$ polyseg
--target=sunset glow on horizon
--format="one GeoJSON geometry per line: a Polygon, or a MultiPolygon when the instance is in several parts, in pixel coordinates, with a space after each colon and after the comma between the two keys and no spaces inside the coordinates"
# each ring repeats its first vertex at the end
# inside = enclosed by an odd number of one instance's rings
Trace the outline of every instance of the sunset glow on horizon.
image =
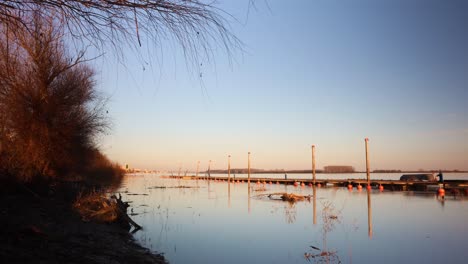
{"type": "Polygon", "coordinates": [[[220,1],[219,6],[240,21],[231,21],[232,30],[245,46],[233,55],[231,64],[226,54],[213,50],[215,61],[201,61],[197,67],[187,65],[182,50],[168,40],[155,48],[145,41],[141,50],[154,49],[154,53],[142,55],[146,64],[130,56],[125,60],[126,68],[109,58],[93,62],[99,73],[98,86],[111,96],[108,109],[113,125],[110,134],[102,137],[101,149],[114,161],[142,169],[195,171],[200,160],[200,171],[206,170],[210,159],[213,169],[226,169],[229,154],[232,168],[247,168],[247,153],[251,151],[252,167],[260,169],[311,169],[311,145],[316,144],[317,170],[329,165],[350,165],[361,171],[365,171],[365,151],[364,138],[369,137],[370,169],[431,170],[468,170],[468,48],[468,3],[461,1],[362,1],[298,1],[293,5],[283,1],[268,1],[268,6],[258,2],[256,10],[248,10],[245,1],[220,1]]]}

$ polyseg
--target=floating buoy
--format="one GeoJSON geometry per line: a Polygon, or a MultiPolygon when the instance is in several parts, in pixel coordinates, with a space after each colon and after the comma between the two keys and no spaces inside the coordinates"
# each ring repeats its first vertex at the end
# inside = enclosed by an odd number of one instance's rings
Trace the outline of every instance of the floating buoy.
{"type": "Polygon", "coordinates": [[[317,187],[321,187],[321,183],[317,183],[317,187]]]}
{"type": "Polygon", "coordinates": [[[294,182],[294,186],[298,186],[298,182],[294,182]]]}
{"type": "Polygon", "coordinates": [[[348,186],[348,189],[353,189],[353,185],[352,184],[348,184],[347,188],[348,186]]]}
{"type": "Polygon", "coordinates": [[[256,181],[258,182],[255,184],[259,185],[260,183],[260,181],[256,181]]]}
{"type": "Polygon", "coordinates": [[[384,189],[383,185],[379,185],[379,190],[381,191],[385,190],[384,189]]]}
{"type": "Polygon", "coordinates": [[[269,183],[271,186],[272,182],[272,181],[270,181],[269,183]]]}
{"type": "Polygon", "coordinates": [[[309,183],[308,186],[311,187],[314,185],[311,183],[309,183]]]}
{"type": "Polygon", "coordinates": [[[445,190],[443,188],[439,188],[438,190],[438,194],[441,196],[444,196],[445,194],[445,190]]]}
{"type": "Polygon", "coordinates": [[[303,187],[306,185],[302,182],[301,185],[303,187]]]}
{"type": "Polygon", "coordinates": [[[280,184],[278,180],[276,183],[276,184],[280,184]]]}
{"type": "Polygon", "coordinates": [[[372,188],[370,184],[368,184],[366,188],[368,189],[366,190],[371,190],[371,188],[372,188]]]}
{"type": "Polygon", "coordinates": [[[357,187],[358,190],[362,190],[362,187],[359,183],[357,187]]]}

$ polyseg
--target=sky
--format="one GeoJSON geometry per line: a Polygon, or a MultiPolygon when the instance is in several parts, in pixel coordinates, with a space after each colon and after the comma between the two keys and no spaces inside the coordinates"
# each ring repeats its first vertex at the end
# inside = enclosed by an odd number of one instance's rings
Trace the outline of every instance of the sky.
{"type": "Polygon", "coordinates": [[[355,0],[255,1],[256,8],[248,8],[249,1],[219,0],[218,7],[230,13],[235,19],[227,18],[232,31],[244,44],[230,57],[219,47],[213,50],[214,60],[200,62],[200,67],[192,67],[184,60],[182,48],[170,40],[154,43],[143,42],[140,60],[132,52],[124,50],[124,62],[111,56],[95,62],[98,88],[110,97],[107,107],[112,124],[111,130],[99,139],[99,146],[110,159],[133,168],[164,170],[195,170],[200,160],[200,170],[205,170],[212,159],[212,169],[227,169],[227,156],[231,155],[231,168],[246,168],[249,151],[253,168],[274,169],[311,169],[311,144],[316,146],[317,169],[329,165],[349,165],[365,171],[365,138],[369,137],[370,169],[451,169],[468,170],[468,1],[414,0],[355,0]]]}

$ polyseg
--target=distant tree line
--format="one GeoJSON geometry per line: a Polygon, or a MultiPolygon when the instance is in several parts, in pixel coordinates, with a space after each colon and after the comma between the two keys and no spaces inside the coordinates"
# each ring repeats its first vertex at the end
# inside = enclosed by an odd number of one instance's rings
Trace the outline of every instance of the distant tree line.
{"type": "Polygon", "coordinates": [[[401,170],[393,169],[377,169],[372,171],[374,172],[372,173],[399,173],[403,172],[401,170]]]}
{"type": "Polygon", "coordinates": [[[352,166],[335,165],[331,165],[329,166],[325,166],[324,168],[324,172],[327,173],[351,173],[355,172],[355,168],[352,166]]]}

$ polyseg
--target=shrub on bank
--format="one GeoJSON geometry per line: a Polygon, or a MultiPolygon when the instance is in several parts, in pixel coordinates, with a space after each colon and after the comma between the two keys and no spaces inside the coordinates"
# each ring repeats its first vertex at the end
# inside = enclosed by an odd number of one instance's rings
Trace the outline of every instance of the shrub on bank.
{"type": "Polygon", "coordinates": [[[0,24],[0,179],[22,182],[47,182],[78,179],[84,181],[114,185],[122,179],[122,173],[116,164],[111,163],[104,155],[97,150],[95,140],[97,136],[108,129],[107,117],[104,106],[105,101],[96,90],[94,71],[86,63],[83,50],[73,57],[69,55],[64,44],[64,25],[33,11],[25,15],[25,22],[34,30],[28,30],[20,24],[0,24]]]}

